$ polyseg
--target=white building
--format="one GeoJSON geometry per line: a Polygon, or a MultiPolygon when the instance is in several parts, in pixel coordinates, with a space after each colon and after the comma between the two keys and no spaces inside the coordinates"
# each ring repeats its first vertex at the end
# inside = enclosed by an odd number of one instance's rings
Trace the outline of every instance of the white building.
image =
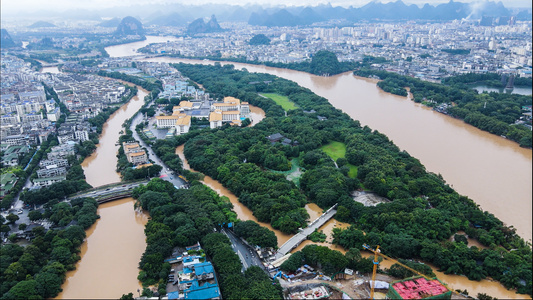
{"type": "Polygon", "coordinates": [[[89,135],[87,131],[85,130],[77,130],[74,132],[74,136],[76,140],[83,142],[89,140],[89,135]]]}
{"type": "Polygon", "coordinates": [[[181,113],[179,110],[175,110],[172,116],[156,116],[157,124],[158,128],[175,128],[176,135],[184,134],[188,132],[190,128],[191,124],[191,116],[186,115],[185,113],[181,113]]]}
{"type": "Polygon", "coordinates": [[[142,164],[146,163],[148,161],[148,157],[146,153],[140,146],[137,142],[124,142],[123,145],[123,149],[128,161],[129,162],[135,164],[135,165],[142,164]]]}
{"type": "Polygon", "coordinates": [[[59,108],[55,108],[55,109],[47,113],[47,119],[53,122],[54,122],[58,121],[61,115],[60,110],[59,108]]]}
{"type": "Polygon", "coordinates": [[[233,124],[240,124],[242,118],[250,118],[250,110],[248,102],[240,102],[240,100],[233,97],[225,97],[223,102],[213,103],[211,106],[211,112],[209,116],[210,128],[214,128],[222,126],[223,123],[229,122],[233,124]]]}
{"type": "Polygon", "coordinates": [[[64,175],[62,175],[60,176],[34,179],[32,183],[36,186],[42,187],[52,185],[52,184],[66,180],[66,176],[64,175]]]}

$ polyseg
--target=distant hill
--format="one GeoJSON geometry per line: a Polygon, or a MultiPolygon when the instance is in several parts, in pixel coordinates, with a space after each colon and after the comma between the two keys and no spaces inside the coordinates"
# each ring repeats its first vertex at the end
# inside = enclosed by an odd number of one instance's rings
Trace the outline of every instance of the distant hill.
{"type": "MultiPolygon", "coordinates": [[[[356,8],[352,7],[344,8],[339,6],[334,7],[329,4],[312,7],[294,7],[289,10],[284,8],[279,8],[268,13],[263,9],[258,9],[251,13],[248,23],[251,25],[274,26],[294,26],[309,25],[313,23],[336,19],[344,19],[348,21],[354,22],[362,20],[433,20],[438,21],[443,20],[466,19],[479,19],[484,16],[496,18],[513,15],[501,2],[485,1],[475,5],[471,3],[456,2],[452,0],[446,3],[439,4],[435,6],[427,4],[421,7],[413,4],[407,5],[401,0],[385,3],[374,0],[361,7],[356,8]]],[[[521,12],[519,16],[521,20],[528,18],[528,12],[521,12]]]]}
{"type": "Polygon", "coordinates": [[[227,17],[228,20],[239,22],[246,22],[251,14],[251,12],[250,11],[239,6],[240,7],[236,7],[234,11],[228,16],[227,17]]]}
{"type": "Polygon", "coordinates": [[[292,14],[285,9],[281,9],[276,12],[270,15],[266,14],[262,14],[254,13],[250,16],[249,24],[253,25],[266,26],[272,27],[277,26],[283,27],[284,26],[291,26],[306,25],[301,21],[299,17],[292,14]]]}
{"type": "Polygon", "coordinates": [[[38,28],[51,27],[55,27],[57,26],[53,24],[48,22],[42,21],[38,21],[29,26],[27,27],[34,28],[38,28]]]}
{"type": "Polygon", "coordinates": [[[0,34],[0,48],[7,48],[17,46],[9,34],[6,29],[1,29],[0,34]]]}
{"type": "Polygon", "coordinates": [[[306,25],[310,25],[317,22],[321,22],[327,20],[310,7],[307,7],[302,10],[298,16],[301,22],[301,24],[306,25]]]}
{"type": "Polygon", "coordinates": [[[119,18],[115,18],[108,20],[104,21],[97,25],[98,26],[103,27],[107,27],[114,28],[118,27],[121,22],[121,19],[119,18]]]}
{"type": "Polygon", "coordinates": [[[178,27],[183,26],[187,24],[188,19],[177,13],[170,13],[172,14],[164,15],[160,15],[156,17],[152,18],[154,19],[147,23],[151,25],[165,26],[178,27]]]}
{"type": "Polygon", "coordinates": [[[190,23],[187,28],[187,34],[192,35],[203,33],[219,32],[223,30],[218,23],[216,19],[215,15],[212,15],[210,20],[206,23],[202,18],[197,19],[190,23]]]}
{"type": "Polygon", "coordinates": [[[129,16],[122,19],[115,32],[115,35],[122,36],[133,35],[137,35],[144,36],[144,31],[142,23],[133,17],[129,16]]]}
{"type": "Polygon", "coordinates": [[[516,15],[516,19],[522,21],[531,21],[532,19],[532,15],[531,10],[522,10],[516,15]]]}

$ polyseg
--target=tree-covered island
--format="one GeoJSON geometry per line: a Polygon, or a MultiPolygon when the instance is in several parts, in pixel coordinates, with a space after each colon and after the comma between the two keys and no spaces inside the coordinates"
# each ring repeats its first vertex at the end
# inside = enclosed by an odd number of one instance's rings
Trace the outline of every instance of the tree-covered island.
{"type": "MultiPolygon", "coordinates": [[[[196,130],[169,140],[160,140],[155,143],[156,148],[170,151],[179,145],[185,144],[185,155],[191,167],[217,180],[239,197],[239,201],[251,209],[259,221],[267,222],[284,233],[295,233],[299,227],[304,227],[309,217],[304,208],[306,203],[313,202],[326,209],[338,202],[337,220],[353,224],[347,229],[334,231],[334,242],[349,250],[343,259],[332,261],[336,252],[308,246],[285,267],[288,271],[300,262],[325,265],[331,273],[348,266],[368,273],[372,262],[360,257],[361,244],[381,245],[384,253],[395,258],[420,260],[431,263],[447,274],[463,274],[473,281],[491,277],[517,292],[531,295],[531,245],[518,236],[514,228],[506,226],[491,213],[480,209],[472,200],[455,192],[440,176],[426,171],[421,163],[404,151],[400,151],[386,136],[359,123],[329,104],[327,100],[292,82],[270,75],[237,70],[231,65],[209,66],[178,64],[175,67],[192,80],[201,84],[215,97],[232,96],[262,108],[266,113],[266,118],[254,127],[239,128],[227,126],[217,129],[196,130]],[[369,207],[355,201],[350,194],[356,190],[371,191],[392,201],[369,207]],[[296,159],[305,171],[299,179],[299,186],[275,170],[283,170],[286,163],[296,159]],[[332,142],[343,143],[346,148],[345,157],[337,158],[337,165],[320,147],[332,142]],[[263,97],[259,93],[283,95],[298,106],[286,112],[271,99],[263,97]],[[484,245],[483,249],[468,246],[460,237],[450,240],[458,231],[464,231],[468,237],[484,245]],[[270,141],[266,138],[277,133],[297,143],[285,144],[270,141]],[[348,163],[356,168],[356,176],[349,176],[348,163]]],[[[165,279],[165,266],[161,260],[173,247],[187,244],[206,233],[207,228],[235,218],[228,203],[192,179],[190,190],[173,191],[163,183],[150,183],[147,187],[136,191],[140,204],[150,211],[153,221],[147,228],[149,245],[141,263],[142,271],[139,279],[154,285],[165,279]],[[177,212],[182,220],[173,222],[175,215],[167,215],[172,211],[177,212]],[[191,197],[190,192],[199,198],[193,202],[182,200],[191,197]],[[159,240],[164,236],[165,244],[159,240]]],[[[218,273],[222,272],[221,291],[227,295],[240,295],[241,291],[232,283],[240,281],[228,274],[229,262],[216,259],[232,250],[210,250],[214,236],[207,235],[202,239],[218,273]]],[[[396,268],[390,272],[403,273],[396,268]]]]}

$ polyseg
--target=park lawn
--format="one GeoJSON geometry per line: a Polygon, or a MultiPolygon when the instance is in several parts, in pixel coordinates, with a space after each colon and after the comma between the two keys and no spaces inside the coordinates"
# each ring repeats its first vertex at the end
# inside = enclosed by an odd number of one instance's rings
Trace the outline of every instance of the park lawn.
{"type": "Polygon", "coordinates": [[[274,93],[262,93],[264,94],[259,94],[261,95],[271,99],[277,104],[279,105],[286,111],[292,110],[297,108],[296,104],[294,102],[290,101],[288,97],[284,96],[274,93]]]}
{"type": "MultiPolygon", "coordinates": [[[[345,158],[346,152],[346,145],[343,143],[335,141],[321,147],[322,150],[329,156],[334,160],[337,161],[338,158],[345,158]]],[[[356,178],[357,174],[357,167],[353,165],[349,164],[346,165],[349,167],[348,177],[352,178],[356,178]]]]}

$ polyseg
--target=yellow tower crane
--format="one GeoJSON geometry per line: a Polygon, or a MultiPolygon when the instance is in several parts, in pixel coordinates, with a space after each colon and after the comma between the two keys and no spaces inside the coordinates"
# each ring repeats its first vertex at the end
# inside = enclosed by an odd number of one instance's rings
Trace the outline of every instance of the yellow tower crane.
{"type": "MultiPolygon", "coordinates": [[[[374,253],[374,259],[373,264],[374,262],[372,278],[371,290],[370,299],[374,299],[375,276],[376,276],[377,265],[379,264],[378,259],[378,255],[395,263],[400,265],[401,266],[418,275],[422,276],[428,280],[433,280],[433,279],[422,273],[402,263],[383,254],[381,252],[379,249],[379,245],[374,249],[373,249],[369,246],[367,244],[363,244],[363,248],[370,251],[374,253]]],[[[450,291],[454,293],[458,293],[453,290],[449,288],[446,284],[443,285],[450,291]]]]}

